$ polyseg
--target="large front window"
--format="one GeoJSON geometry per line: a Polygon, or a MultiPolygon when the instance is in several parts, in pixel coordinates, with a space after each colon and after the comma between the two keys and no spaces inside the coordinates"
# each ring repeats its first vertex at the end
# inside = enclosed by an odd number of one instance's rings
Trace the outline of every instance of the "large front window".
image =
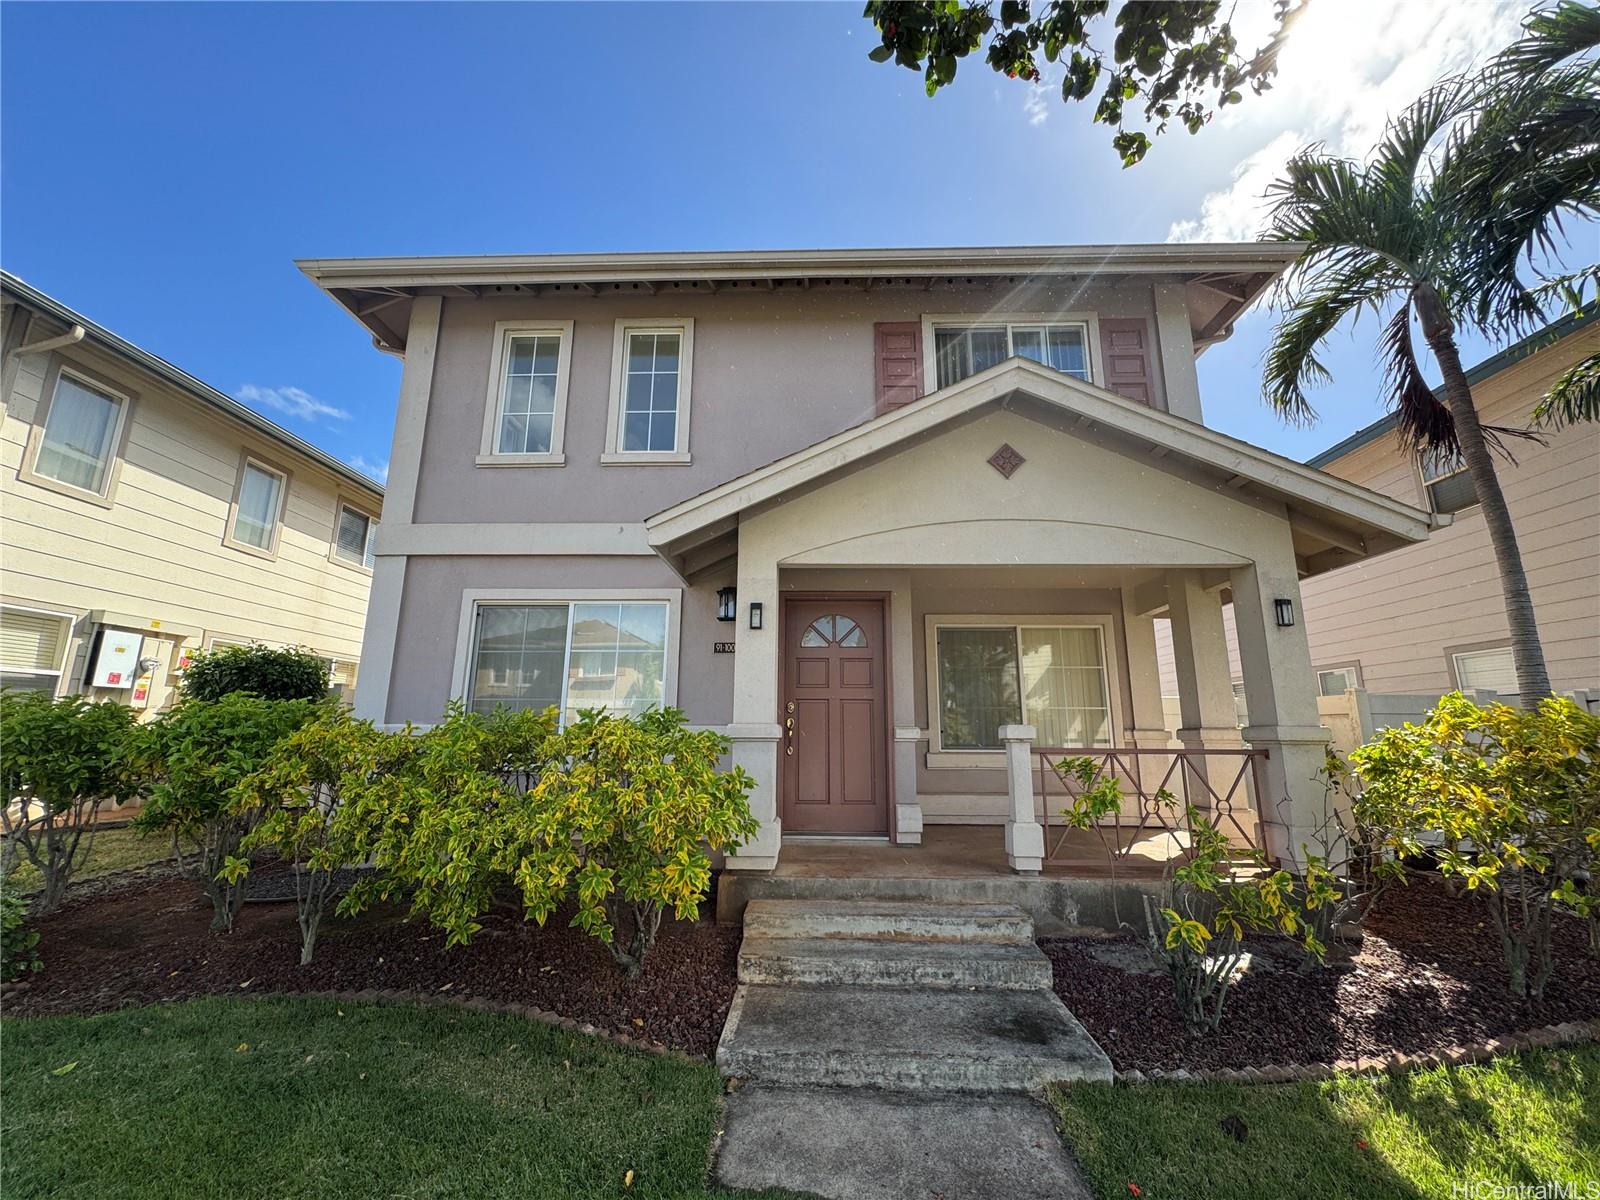
{"type": "Polygon", "coordinates": [[[1111,738],[1110,696],[1101,627],[1096,625],[939,626],[935,634],[941,750],[999,750],[1001,725],[1024,723],[1035,727],[1038,745],[1057,747],[1109,745],[1111,738]]]}
{"type": "Polygon", "coordinates": [[[1089,378],[1086,329],[1082,324],[996,324],[935,326],[934,333],[938,388],[949,386],[1012,357],[1025,358],[1084,380],[1089,378]]]}
{"type": "Polygon", "coordinates": [[[661,602],[562,602],[522,604],[479,604],[468,682],[468,705],[483,714],[498,707],[543,709],[554,706],[570,721],[582,709],[602,709],[615,714],[636,715],[664,703],[668,606],[661,602]]]}

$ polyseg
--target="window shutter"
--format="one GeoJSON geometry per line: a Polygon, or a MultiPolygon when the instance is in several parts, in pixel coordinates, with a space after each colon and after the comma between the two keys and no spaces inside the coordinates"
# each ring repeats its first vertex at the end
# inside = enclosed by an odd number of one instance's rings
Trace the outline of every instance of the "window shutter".
{"type": "Polygon", "coordinates": [[[1099,321],[1102,344],[1102,354],[1106,375],[1104,387],[1129,399],[1147,405],[1152,405],[1152,395],[1148,325],[1143,318],[1103,318],[1099,321]]]}
{"type": "Polygon", "coordinates": [[[0,613],[0,666],[7,670],[44,671],[57,671],[61,669],[68,623],[65,618],[7,608],[0,613]]]}
{"type": "Polygon", "coordinates": [[[920,322],[882,322],[874,324],[876,357],[875,388],[877,413],[881,414],[920,398],[923,394],[922,328],[920,322]]]}

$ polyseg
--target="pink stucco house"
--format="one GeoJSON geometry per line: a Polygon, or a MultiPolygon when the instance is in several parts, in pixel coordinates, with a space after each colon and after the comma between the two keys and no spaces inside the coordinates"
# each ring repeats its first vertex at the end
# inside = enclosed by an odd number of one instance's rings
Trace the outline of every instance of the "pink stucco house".
{"type": "Polygon", "coordinates": [[[726,863],[734,872],[772,872],[821,837],[891,845],[913,864],[917,848],[999,864],[998,870],[1050,873],[1071,858],[1039,783],[1038,752],[1082,748],[1153,792],[1156,778],[1234,816],[1277,857],[1291,861],[1323,802],[1317,688],[1301,613],[1301,580],[1425,539],[1440,520],[1417,506],[1282,458],[1207,427],[1194,362],[1297,254],[1293,246],[1230,244],[313,260],[299,266],[405,366],[357,698],[358,712],[385,724],[434,721],[447,702],[631,709],[670,703],[733,739],[733,759],[755,776],[760,835],[726,863]],[[1182,724],[1164,723],[1153,621],[1173,626],[1182,724]],[[1236,725],[1222,615],[1225,602],[1235,612],[1251,725],[1236,725]]]}

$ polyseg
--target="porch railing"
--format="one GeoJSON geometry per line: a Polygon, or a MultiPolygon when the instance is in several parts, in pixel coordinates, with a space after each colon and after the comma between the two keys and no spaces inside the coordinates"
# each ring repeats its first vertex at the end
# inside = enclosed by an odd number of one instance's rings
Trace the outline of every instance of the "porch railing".
{"type": "Polygon", "coordinates": [[[1087,758],[1097,766],[1095,781],[1114,777],[1123,791],[1124,805],[1101,822],[1101,832],[1112,855],[1124,858],[1153,838],[1175,838],[1177,851],[1187,844],[1188,810],[1192,805],[1232,841],[1245,850],[1263,847],[1259,815],[1253,799],[1262,792],[1260,770],[1268,752],[1264,749],[1236,748],[1074,748],[1034,747],[1032,755],[1035,766],[1034,792],[1043,805],[1047,863],[1070,862],[1069,841],[1074,830],[1061,822],[1062,806],[1082,789],[1077,780],[1057,770],[1064,759],[1087,758]]]}
{"type": "Polygon", "coordinates": [[[1158,858],[1181,857],[1188,845],[1188,810],[1192,806],[1243,851],[1264,848],[1257,798],[1263,794],[1261,770],[1269,752],[1263,748],[1182,748],[1030,747],[1028,792],[1043,815],[1043,862],[1052,866],[1084,861],[1086,849],[1091,856],[1107,853],[1120,859],[1139,852],[1158,858]],[[1084,845],[1085,834],[1062,821],[1062,809],[1087,786],[1059,768],[1064,761],[1079,758],[1091,760],[1096,769],[1090,786],[1113,777],[1123,793],[1123,803],[1087,835],[1094,840],[1084,845]]]}

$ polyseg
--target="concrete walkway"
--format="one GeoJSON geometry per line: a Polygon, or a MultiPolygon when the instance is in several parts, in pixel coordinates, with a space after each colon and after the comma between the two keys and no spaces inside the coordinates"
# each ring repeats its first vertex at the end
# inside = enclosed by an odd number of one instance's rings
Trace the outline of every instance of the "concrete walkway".
{"type": "Polygon", "coordinates": [[[837,1200],[1044,1198],[1074,1200],[1091,1195],[1061,1143],[1049,1111],[1034,1098],[1048,1082],[1111,1079],[1109,1059],[1049,988],[1050,966],[1033,941],[1032,923],[1022,910],[1006,905],[944,905],[898,900],[757,900],[746,909],[738,991],[716,1055],[720,1070],[741,1083],[728,1097],[714,1172],[719,1183],[738,1188],[783,1187],[837,1200]]]}

